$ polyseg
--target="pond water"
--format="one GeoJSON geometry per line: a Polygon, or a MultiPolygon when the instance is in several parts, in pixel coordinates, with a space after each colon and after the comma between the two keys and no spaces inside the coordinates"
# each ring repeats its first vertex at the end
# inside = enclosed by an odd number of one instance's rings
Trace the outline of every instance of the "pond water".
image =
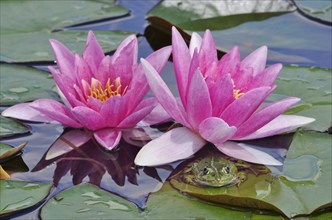
{"type": "MultiPolygon", "coordinates": [[[[65,189],[83,182],[89,182],[133,202],[143,211],[146,206],[148,194],[159,191],[171,173],[176,173],[182,166],[178,165],[184,161],[177,162],[162,166],[149,168],[145,167],[135,167],[133,161],[139,148],[122,140],[119,149],[111,154],[106,152],[92,141],[87,142],[78,151],[73,151],[49,161],[45,160],[48,148],[63,134],[72,131],[56,124],[45,124],[24,122],[31,127],[31,135],[17,135],[13,137],[3,138],[1,142],[17,147],[20,143],[28,142],[21,156],[29,171],[14,172],[11,176],[12,180],[44,182],[54,181],[55,186],[48,198],[52,197],[65,189]]],[[[275,27],[270,29],[265,29],[261,27],[259,22],[252,22],[227,30],[220,31],[217,35],[221,37],[225,50],[230,49],[232,45],[239,44],[244,56],[258,46],[257,42],[263,41],[267,44],[271,43],[272,56],[269,57],[268,64],[280,62],[287,64],[295,64],[305,66],[315,66],[327,68],[331,68],[331,49],[321,51],[313,46],[307,48],[287,49],[287,44],[293,44],[302,33],[295,32],[292,34],[289,30],[300,24],[304,26],[301,30],[309,27],[307,43],[311,43],[313,38],[320,36],[317,40],[325,43],[327,48],[331,48],[331,26],[316,23],[295,12],[283,15],[281,19],[271,18],[266,25],[275,27]],[[253,29],[264,29],[267,33],[261,33],[263,39],[253,42],[244,38],[255,38],[253,29]],[[291,40],[287,41],[281,46],[276,41],[283,38],[287,38],[291,34],[291,40]],[[285,58],[284,54],[289,54],[289,59],[285,58]],[[236,33],[247,33],[240,36],[236,33]],[[278,39],[272,38],[279,34],[278,39]],[[272,37],[266,40],[268,34],[272,37]]],[[[79,26],[70,27],[69,29],[98,30],[124,30],[139,33],[139,57],[145,57],[154,51],[151,46],[154,42],[149,42],[144,34],[147,24],[146,15],[159,1],[155,0],[145,1],[128,1],[124,0],[117,3],[131,11],[129,15],[118,19],[110,20],[79,26]]],[[[268,145],[271,154],[283,161],[294,136],[290,134],[248,143],[258,147],[268,145]]],[[[173,64],[169,61],[161,75],[175,96],[178,94],[173,69],[173,64]]],[[[34,219],[38,218],[41,206],[37,206],[16,214],[9,216],[10,219],[34,219]]],[[[317,166],[313,174],[309,172],[309,177],[319,174],[319,165],[317,157],[304,157],[311,161],[308,167],[317,166]]],[[[156,134],[162,132],[155,128],[149,128],[149,132],[156,134]]],[[[271,171],[275,177],[280,174],[280,170],[276,169],[271,171]]],[[[46,65],[33,65],[37,68],[46,69],[46,65]]],[[[21,162],[13,161],[6,166],[12,166],[21,162]]],[[[0,111],[6,110],[7,106],[1,106],[0,111]]],[[[167,129],[168,123],[161,128],[167,129]]],[[[202,157],[202,151],[197,155],[202,157]]],[[[292,165],[292,160],[287,162],[292,165]]],[[[151,92],[146,96],[152,96],[151,92]]],[[[289,169],[289,173],[295,172],[289,169]]],[[[139,143],[143,141],[135,141],[139,143]]]]}

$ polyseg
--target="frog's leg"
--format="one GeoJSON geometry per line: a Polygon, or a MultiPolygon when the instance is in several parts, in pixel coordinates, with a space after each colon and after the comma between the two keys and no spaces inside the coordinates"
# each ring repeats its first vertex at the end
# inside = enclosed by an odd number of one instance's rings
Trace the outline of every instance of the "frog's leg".
{"type": "Polygon", "coordinates": [[[244,172],[238,172],[237,177],[237,184],[236,182],[237,187],[239,187],[241,183],[245,181],[246,179],[247,181],[247,174],[244,172]]]}

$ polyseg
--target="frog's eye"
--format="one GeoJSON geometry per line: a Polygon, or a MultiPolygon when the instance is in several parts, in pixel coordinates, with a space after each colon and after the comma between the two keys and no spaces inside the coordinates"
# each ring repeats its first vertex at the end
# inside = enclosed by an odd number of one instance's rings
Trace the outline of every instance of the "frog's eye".
{"type": "Polygon", "coordinates": [[[204,167],[203,170],[203,175],[205,175],[209,174],[210,169],[209,169],[206,167],[204,167]]]}
{"type": "Polygon", "coordinates": [[[228,175],[230,172],[230,167],[229,166],[225,166],[224,169],[224,170],[228,175]]]}

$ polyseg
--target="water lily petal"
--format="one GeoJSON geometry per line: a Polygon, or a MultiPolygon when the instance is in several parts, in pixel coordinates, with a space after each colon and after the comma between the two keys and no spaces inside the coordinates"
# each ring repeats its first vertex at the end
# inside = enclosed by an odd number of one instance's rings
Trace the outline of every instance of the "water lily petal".
{"type": "Polygon", "coordinates": [[[86,61],[77,54],[75,56],[75,71],[77,84],[81,86],[79,87],[82,88],[82,80],[86,81],[89,85],[91,83],[91,79],[93,76],[93,75],[89,66],[86,61]]]}
{"type": "Polygon", "coordinates": [[[216,46],[215,45],[212,34],[211,34],[210,30],[206,30],[204,34],[200,49],[199,50],[199,61],[200,67],[202,72],[205,73],[209,67],[210,67],[211,63],[216,62],[218,61],[217,54],[216,46]]]}
{"type": "Polygon", "coordinates": [[[200,71],[198,70],[197,70],[189,84],[186,103],[187,103],[187,115],[189,123],[191,124],[193,128],[198,129],[198,125],[205,119],[212,116],[212,108],[209,91],[205,81],[200,71]]]}
{"type": "Polygon", "coordinates": [[[215,82],[209,85],[209,89],[213,112],[212,113],[213,116],[220,116],[220,114],[224,111],[227,106],[235,100],[233,93],[233,83],[230,74],[227,74],[222,77],[218,78],[215,82]]]}
{"type": "Polygon", "coordinates": [[[96,73],[99,65],[102,60],[104,56],[104,53],[101,47],[97,41],[92,31],[89,31],[87,38],[86,45],[86,46],[83,53],[83,58],[90,67],[92,71],[92,73],[96,73]]]}
{"type": "Polygon", "coordinates": [[[210,117],[201,122],[199,126],[199,132],[202,137],[206,140],[212,143],[217,144],[221,144],[232,137],[235,133],[236,131],[236,127],[232,126],[231,127],[223,120],[219,118],[215,117],[210,117]]]}
{"type": "Polygon", "coordinates": [[[267,106],[256,112],[246,121],[239,127],[237,132],[233,138],[237,138],[245,136],[250,134],[259,129],[271,121],[293,105],[300,101],[300,99],[298,98],[290,97],[277,102],[275,102],[267,106]]]}
{"type": "Polygon", "coordinates": [[[140,121],[144,118],[154,109],[157,104],[157,100],[154,98],[150,98],[142,101],[137,107],[135,111],[131,114],[126,116],[126,117],[118,126],[118,127],[123,128],[129,128],[133,127],[140,121]]]}
{"type": "Polygon", "coordinates": [[[171,130],[159,137],[153,140],[144,146],[138,153],[136,157],[134,163],[140,166],[154,166],[166,164],[172,162],[190,157],[205,145],[205,140],[200,137],[189,129],[185,127],[179,127],[171,130]]]}
{"type": "Polygon", "coordinates": [[[108,79],[115,79],[117,76],[114,69],[112,62],[112,58],[108,55],[106,55],[102,60],[99,65],[98,70],[95,74],[94,72],[95,77],[103,84],[101,85],[106,85],[108,79]]]}
{"type": "Polygon", "coordinates": [[[223,153],[229,156],[245,161],[258,164],[277,166],[281,166],[283,164],[282,163],[274,158],[270,155],[262,151],[253,148],[243,143],[240,143],[229,141],[226,142],[220,145],[216,145],[217,149],[221,151],[223,153]]]}
{"type": "Polygon", "coordinates": [[[172,30],[172,53],[174,68],[178,88],[181,100],[184,105],[185,109],[186,107],[186,93],[188,82],[188,77],[190,61],[191,59],[189,50],[184,40],[181,35],[173,25],[172,30]]]}
{"type": "MultiPolygon", "coordinates": [[[[135,70],[135,74],[133,76],[130,87],[127,93],[131,92],[130,100],[128,101],[129,105],[129,111],[130,111],[136,108],[136,107],[146,94],[149,90],[149,86],[147,82],[142,64],[139,64],[135,70]]],[[[146,59],[157,72],[159,73],[162,71],[166,64],[170,55],[172,50],[171,46],[167,46],[156,51],[149,55],[146,59]]]]}
{"type": "Polygon", "coordinates": [[[249,68],[253,68],[253,76],[255,76],[259,73],[265,69],[267,56],[267,46],[262,46],[254,51],[241,61],[241,69],[249,68]]]}
{"type": "Polygon", "coordinates": [[[106,123],[108,127],[117,127],[117,126],[121,120],[123,120],[127,112],[123,109],[126,109],[124,108],[126,104],[123,100],[123,97],[119,96],[115,96],[108,99],[108,100],[104,102],[101,108],[100,113],[102,115],[105,120],[105,125],[106,123]]]}
{"type": "Polygon", "coordinates": [[[271,91],[271,87],[261,87],[252,90],[246,93],[242,96],[229,105],[223,112],[220,117],[228,124],[231,126],[235,126],[237,127],[240,125],[250,117],[256,110],[271,91]]]}
{"type": "Polygon", "coordinates": [[[75,82],[75,75],[73,74],[75,70],[75,66],[74,65],[75,61],[75,57],[73,53],[66,47],[60,42],[54,39],[50,39],[50,43],[53,50],[53,52],[55,56],[56,62],[60,70],[61,74],[63,74],[67,76],[73,82],[75,82]]]}
{"type": "Polygon", "coordinates": [[[159,103],[158,103],[154,109],[141,121],[143,124],[148,125],[160,124],[165,122],[172,121],[172,119],[170,116],[159,103]]]}
{"type": "Polygon", "coordinates": [[[272,86],[277,77],[279,73],[282,68],[282,64],[273,64],[264,70],[260,73],[255,76],[251,83],[249,88],[247,89],[252,89],[257,87],[268,86],[272,86]]]}
{"type": "Polygon", "coordinates": [[[55,123],[59,123],[58,122],[47,116],[35,109],[30,106],[30,103],[19,103],[21,104],[17,104],[6,109],[1,113],[2,116],[14,118],[22,120],[25,120],[35,122],[55,123]]]}
{"type": "Polygon", "coordinates": [[[201,45],[202,39],[200,35],[198,33],[194,32],[193,32],[191,36],[190,44],[189,46],[190,56],[193,57],[194,50],[197,49],[197,53],[199,50],[201,45]]]}
{"type": "Polygon", "coordinates": [[[187,125],[189,125],[188,124],[185,119],[177,104],[177,102],[175,98],[165,83],[156,71],[146,60],[142,59],[141,58],[141,62],[145,70],[145,73],[146,77],[151,89],[155,95],[157,99],[162,106],[168,113],[169,115],[182,124],[187,125]]]}
{"type": "Polygon", "coordinates": [[[94,132],[94,136],[97,142],[102,145],[102,146],[108,150],[111,150],[118,145],[121,139],[122,133],[120,130],[110,129],[112,128],[107,128],[105,129],[104,129],[94,132]]]}
{"type": "Polygon", "coordinates": [[[116,51],[112,57],[112,65],[115,71],[115,74],[121,78],[121,82],[123,86],[128,86],[131,80],[133,68],[137,63],[137,52],[138,50],[137,39],[135,35],[130,35],[121,43],[116,51]]]}
{"type": "Polygon", "coordinates": [[[248,140],[262,138],[280,134],[282,133],[289,132],[293,131],[298,128],[306,125],[315,121],[315,119],[307,117],[300,116],[294,115],[280,115],[261,128],[250,134],[246,136],[239,138],[234,139],[237,140],[248,140]]]}
{"type": "Polygon", "coordinates": [[[75,120],[73,116],[68,107],[54,100],[50,99],[38,99],[31,103],[30,102],[30,106],[48,117],[53,119],[57,121],[66,126],[72,127],[75,128],[81,128],[82,126],[80,123],[75,120]]]}
{"type": "Polygon", "coordinates": [[[224,76],[225,74],[229,74],[233,77],[237,71],[239,67],[240,63],[240,52],[238,47],[236,46],[233,47],[233,48],[222,57],[218,63],[218,70],[220,77],[224,76]]]}
{"type": "Polygon", "coordinates": [[[80,130],[75,129],[67,132],[59,137],[51,146],[47,152],[46,156],[45,157],[46,160],[50,160],[54,158],[69,152],[81,146],[90,140],[91,138],[87,132],[80,130]]]}
{"type": "Polygon", "coordinates": [[[77,106],[79,107],[74,107],[71,111],[75,119],[79,121],[83,126],[84,127],[94,131],[94,130],[98,130],[102,128],[106,127],[106,123],[104,117],[98,112],[94,111],[94,110],[87,107],[81,106],[77,106]]]}

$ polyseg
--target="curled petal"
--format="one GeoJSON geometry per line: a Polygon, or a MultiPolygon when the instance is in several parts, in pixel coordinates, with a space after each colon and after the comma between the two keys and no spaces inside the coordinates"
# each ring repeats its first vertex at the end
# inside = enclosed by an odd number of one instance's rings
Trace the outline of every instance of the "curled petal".
{"type": "Polygon", "coordinates": [[[97,142],[102,145],[102,146],[108,150],[111,150],[118,145],[121,139],[122,133],[120,130],[110,129],[112,128],[107,128],[105,129],[104,129],[94,132],[94,136],[97,142]]]}
{"type": "Polygon", "coordinates": [[[190,157],[205,145],[205,140],[200,137],[189,129],[184,127],[180,127],[171,130],[159,137],[153,140],[147,144],[140,150],[135,159],[135,164],[142,166],[154,166],[166,164],[172,162],[190,157]]]}
{"type": "Polygon", "coordinates": [[[51,118],[41,113],[41,112],[30,106],[30,103],[19,103],[21,104],[17,104],[6,109],[1,113],[2,116],[14,118],[18,119],[23,120],[34,122],[39,122],[54,123],[54,122],[58,123],[58,122],[51,118]]]}
{"type": "Polygon", "coordinates": [[[267,137],[287,132],[291,132],[298,128],[306,125],[315,121],[315,119],[307,117],[294,115],[280,115],[261,128],[250,134],[246,136],[239,138],[234,139],[237,140],[250,140],[254,139],[267,137]]]}
{"type": "Polygon", "coordinates": [[[217,144],[221,144],[223,143],[232,137],[236,131],[236,129],[234,126],[230,127],[226,122],[219,118],[215,117],[210,117],[201,122],[199,126],[199,132],[202,137],[206,140],[212,143],[217,144]]]}
{"type": "Polygon", "coordinates": [[[226,142],[220,145],[216,145],[217,149],[221,151],[223,153],[229,156],[242,160],[253,163],[267,165],[277,166],[281,166],[283,164],[282,163],[274,158],[270,155],[262,151],[253,148],[243,143],[240,143],[229,141],[226,142]]]}
{"type": "Polygon", "coordinates": [[[82,126],[79,122],[75,120],[72,114],[69,109],[64,105],[54,100],[50,99],[38,99],[31,103],[30,102],[30,106],[48,117],[53,119],[57,121],[66,126],[72,127],[75,128],[81,128],[82,126]]]}

